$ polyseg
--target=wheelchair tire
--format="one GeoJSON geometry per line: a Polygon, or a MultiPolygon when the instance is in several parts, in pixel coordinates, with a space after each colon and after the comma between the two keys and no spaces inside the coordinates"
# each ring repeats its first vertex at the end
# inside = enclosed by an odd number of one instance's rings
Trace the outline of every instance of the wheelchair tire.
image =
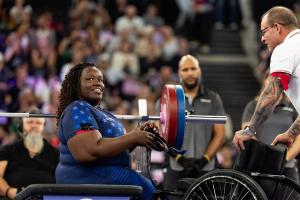
{"type": "Polygon", "coordinates": [[[278,184],[277,189],[274,195],[273,194],[273,199],[276,200],[299,200],[300,198],[300,185],[295,182],[292,180],[288,178],[283,179],[285,180],[280,180],[278,184]]]}
{"type": "Polygon", "coordinates": [[[266,195],[262,188],[250,177],[240,172],[232,170],[214,170],[202,176],[192,185],[190,187],[184,197],[185,200],[220,200],[268,200],[266,195]]]}

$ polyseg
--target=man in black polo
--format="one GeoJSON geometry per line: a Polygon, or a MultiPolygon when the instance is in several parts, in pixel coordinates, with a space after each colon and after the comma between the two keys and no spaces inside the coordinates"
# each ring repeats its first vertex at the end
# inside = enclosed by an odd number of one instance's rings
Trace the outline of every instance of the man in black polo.
{"type": "MultiPolygon", "coordinates": [[[[10,199],[14,199],[17,193],[23,188],[31,184],[46,183],[55,183],[55,172],[56,166],[59,160],[59,155],[58,150],[53,147],[45,140],[43,138],[42,134],[45,127],[45,118],[22,118],[20,126],[20,131],[22,135],[22,139],[12,144],[4,146],[0,149],[0,196],[10,199]]],[[[31,113],[39,113],[38,108],[33,108],[28,111],[31,113]]]]}
{"type": "MultiPolygon", "coordinates": [[[[215,169],[216,165],[216,160],[215,156],[217,151],[223,144],[225,133],[225,126],[222,124],[211,124],[191,123],[187,122],[182,149],[187,151],[184,156],[178,156],[175,158],[170,158],[170,165],[167,171],[165,179],[165,189],[174,189],[177,180],[183,177],[191,177],[196,178],[211,170],[215,169]]],[[[186,101],[186,110],[192,114],[197,115],[223,115],[225,114],[222,102],[220,96],[216,93],[204,87],[201,80],[202,74],[198,60],[194,57],[190,55],[186,55],[181,58],[179,65],[178,75],[181,83],[184,89],[186,101]]]]}

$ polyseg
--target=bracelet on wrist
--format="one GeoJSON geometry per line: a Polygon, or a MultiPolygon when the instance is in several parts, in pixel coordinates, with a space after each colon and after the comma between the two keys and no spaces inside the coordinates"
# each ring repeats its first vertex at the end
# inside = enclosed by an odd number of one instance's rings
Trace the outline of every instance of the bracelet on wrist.
{"type": "Polygon", "coordinates": [[[255,131],[250,129],[250,126],[246,126],[244,129],[244,134],[250,135],[251,136],[255,136],[256,134],[256,132],[255,131]]]}

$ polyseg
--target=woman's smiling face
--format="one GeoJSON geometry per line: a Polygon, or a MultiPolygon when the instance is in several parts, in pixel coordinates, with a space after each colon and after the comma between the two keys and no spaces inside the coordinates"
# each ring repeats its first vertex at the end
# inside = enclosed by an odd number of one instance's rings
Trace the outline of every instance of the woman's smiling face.
{"type": "Polygon", "coordinates": [[[97,105],[100,103],[103,96],[104,90],[104,83],[103,76],[101,72],[97,67],[93,66],[90,67],[86,68],[82,71],[82,73],[80,79],[80,96],[79,94],[80,99],[86,100],[87,101],[93,105],[97,105]]]}

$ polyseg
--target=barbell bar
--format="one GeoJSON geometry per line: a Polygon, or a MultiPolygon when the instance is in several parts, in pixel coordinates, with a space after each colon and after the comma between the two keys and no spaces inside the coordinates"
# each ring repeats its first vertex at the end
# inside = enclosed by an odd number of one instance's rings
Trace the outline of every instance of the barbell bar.
{"type": "MultiPolygon", "coordinates": [[[[156,116],[146,115],[142,116],[138,115],[115,115],[115,117],[121,120],[137,120],[141,121],[156,120],[160,120],[160,133],[163,138],[169,143],[169,145],[178,149],[181,149],[183,141],[184,135],[185,126],[186,122],[198,123],[211,124],[225,124],[227,120],[226,116],[200,115],[186,115],[185,108],[185,99],[184,92],[183,88],[179,85],[165,85],[162,91],[160,102],[161,111],[160,112],[160,116],[156,116]]],[[[10,117],[33,118],[55,118],[58,117],[54,114],[23,113],[14,113],[0,112],[0,117],[10,117]]]]}
{"type": "MultiPolygon", "coordinates": [[[[226,123],[228,117],[224,116],[220,116],[204,115],[186,115],[185,117],[186,121],[199,123],[212,124],[218,123],[222,124],[226,123]]],[[[55,118],[58,117],[54,114],[50,114],[22,113],[14,113],[0,112],[0,117],[17,118],[55,118]]],[[[152,120],[160,120],[161,117],[152,115],[148,116],[130,115],[113,115],[117,118],[123,120],[145,121],[152,120]]]]}

